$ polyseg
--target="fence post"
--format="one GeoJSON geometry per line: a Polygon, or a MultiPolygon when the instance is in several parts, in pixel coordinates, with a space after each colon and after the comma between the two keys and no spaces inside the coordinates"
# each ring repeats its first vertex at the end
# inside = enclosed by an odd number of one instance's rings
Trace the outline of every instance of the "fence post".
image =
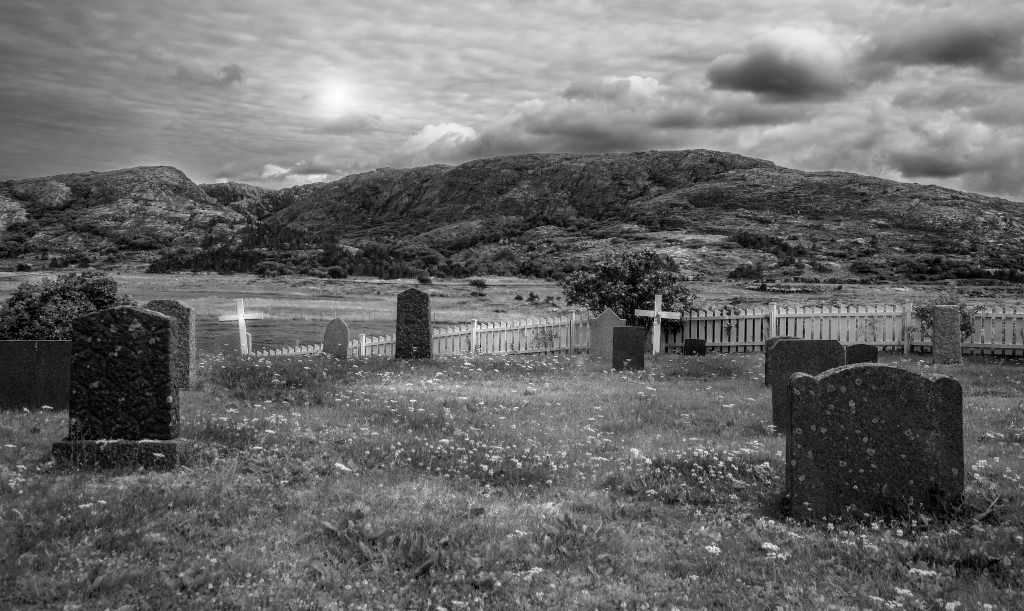
{"type": "Polygon", "coordinates": [[[573,310],[570,317],[569,322],[568,345],[568,353],[571,355],[575,353],[575,347],[574,342],[575,336],[576,318],[577,312],[573,310]]]}
{"type": "Polygon", "coordinates": [[[359,354],[360,358],[364,358],[366,355],[366,334],[360,334],[359,339],[359,354]]]}
{"type": "Polygon", "coordinates": [[[769,323],[768,336],[764,339],[769,339],[772,337],[776,336],[778,308],[776,301],[770,301],[769,306],[769,323]]]}
{"type": "Polygon", "coordinates": [[[904,355],[909,355],[911,351],[911,336],[912,318],[913,306],[911,301],[906,301],[904,304],[904,328],[903,347],[904,355]]]}
{"type": "Polygon", "coordinates": [[[473,319],[471,331],[470,336],[470,354],[476,354],[477,350],[478,334],[478,319],[473,319]]]}

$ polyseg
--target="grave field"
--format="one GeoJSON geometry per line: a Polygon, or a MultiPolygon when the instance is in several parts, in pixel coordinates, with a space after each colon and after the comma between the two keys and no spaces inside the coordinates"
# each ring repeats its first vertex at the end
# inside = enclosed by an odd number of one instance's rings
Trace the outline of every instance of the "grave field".
{"type": "Polygon", "coordinates": [[[67,412],[0,413],[0,608],[148,608],[157,604],[195,608],[451,609],[682,608],[866,608],[1011,609],[1024,607],[1024,361],[969,358],[958,368],[881,354],[881,362],[955,377],[963,384],[966,504],[952,517],[807,524],[781,518],[776,505],[784,484],[784,440],[771,432],[771,402],[760,353],[648,359],[644,372],[609,372],[578,356],[336,362],[321,356],[252,360],[201,353],[198,388],[181,394],[181,435],[197,447],[185,466],[169,472],[121,471],[70,473],[56,471],[49,462],[50,446],[68,432],[67,412]]]}

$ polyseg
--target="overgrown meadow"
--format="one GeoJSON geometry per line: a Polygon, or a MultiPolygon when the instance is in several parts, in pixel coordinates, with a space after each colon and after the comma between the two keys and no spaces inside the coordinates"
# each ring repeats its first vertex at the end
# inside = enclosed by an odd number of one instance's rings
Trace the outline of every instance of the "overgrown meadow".
{"type": "Polygon", "coordinates": [[[1020,609],[1024,601],[1024,362],[974,359],[960,368],[934,367],[912,359],[897,363],[913,370],[950,373],[964,384],[967,491],[963,504],[950,516],[810,524],[787,521],[777,509],[784,478],[784,441],[773,432],[761,354],[659,358],[644,372],[604,371],[582,356],[494,357],[418,362],[370,361],[340,362],[323,356],[260,360],[216,356],[202,362],[200,388],[182,394],[183,436],[195,445],[186,465],[171,472],[59,472],[49,462],[50,443],[66,435],[67,413],[0,413],[0,607],[16,609],[361,609],[558,609],[753,608],[1020,609]]]}

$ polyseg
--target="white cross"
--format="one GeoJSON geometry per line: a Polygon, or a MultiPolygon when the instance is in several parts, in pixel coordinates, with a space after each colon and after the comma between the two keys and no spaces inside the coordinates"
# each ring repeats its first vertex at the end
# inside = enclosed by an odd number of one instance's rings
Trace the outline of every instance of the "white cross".
{"type": "Polygon", "coordinates": [[[245,320],[260,320],[266,317],[264,313],[254,312],[246,312],[244,308],[244,300],[240,298],[236,300],[236,313],[218,316],[218,321],[237,321],[238,325],[239,341],[240,353],[244,355],[251,353],[251,336],[247,333],[245,320]]]}
{"type": "Polygon", "coordinates": [[[654,296],[654,310],[646,310],[636,309],[634,313],[639,317],[649,317],[653,319],[652,324],[652,354],[656,355],[661,352],[661,319],[669,319],[678,320],[682,318],[679,312],[666,311],[661,309],[662,303],[662,295],[659,294],[654,296]]]}

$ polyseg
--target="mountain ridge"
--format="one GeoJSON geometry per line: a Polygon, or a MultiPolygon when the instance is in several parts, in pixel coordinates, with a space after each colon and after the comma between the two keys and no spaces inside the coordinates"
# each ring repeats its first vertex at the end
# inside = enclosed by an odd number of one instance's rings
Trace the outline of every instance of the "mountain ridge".
{"type": "Polygon", "coordinates": [[[194,184],[175,168],[158,166],[0,182],[0,246],[11,256],[73,248],[102,252],[135,252],[164,262],[162,269],[202,269],[216,266],[216,257],[235,257],[237,270],[268,261],[279,272],[342,268],[345,273],[399,273],[560,275],[617,249],[651,247],[674,259],[689,276],[711,278],[731,277],[853,281],[950,276],[1024,280],[1024,204],[1007,199],[838,171],[808,172],[729,152],[698,149],[625,153],[533,153],[406,169],[383,168],[330,181],[274,190],[241,183],[194,184]]]}

